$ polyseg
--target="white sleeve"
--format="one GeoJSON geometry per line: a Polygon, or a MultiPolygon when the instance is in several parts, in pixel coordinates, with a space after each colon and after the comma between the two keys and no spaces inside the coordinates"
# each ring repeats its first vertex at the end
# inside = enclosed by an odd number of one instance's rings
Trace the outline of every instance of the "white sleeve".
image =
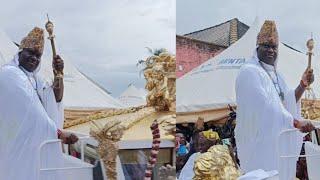
{"type": "Polygon", "coordinates": [[[287,91],[285,95],[285,99],[284,103],[286,108],[292,115],[295,119],[300,120],[302,119],[301,114],[301,100],[297,101],[296,102],[295,91],[296,90],[292,89],[287,91]]]}
{"type": "Polygon", "coordinates": [[[52,86],[46,83],[41,90],[42,90],[42,93],[39,93],[41,97],[43,105],[48,115],[56,124],[56,125],[59,129],[63,129],[64,118],[64,114],[63,99],[61,102],[57,103],[55,97],[54,91],[52,86]]]}

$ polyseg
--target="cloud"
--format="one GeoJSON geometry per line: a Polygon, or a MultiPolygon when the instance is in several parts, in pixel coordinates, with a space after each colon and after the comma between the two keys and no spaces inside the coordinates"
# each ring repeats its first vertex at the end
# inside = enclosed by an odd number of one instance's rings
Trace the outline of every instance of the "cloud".
{"type": "Polygon", "coordinates": [[[131,83],[138,87],[144,87],[145,81],[143,74],[144,73],[140,73],[141,69],[141,67],[137,67],[136,65],[119,65],[121,66],[107,67],[97,67],[95,72],[89,72],[88,75],[99,83],[107,90],[112,93],[111,95],[115,97],[118,97],[127,87],[131,83]],[[121,82],[122,86],[118,86],[118,82],[121,82]],[[107,71],[109,73],[104,73],[107,71]]]}

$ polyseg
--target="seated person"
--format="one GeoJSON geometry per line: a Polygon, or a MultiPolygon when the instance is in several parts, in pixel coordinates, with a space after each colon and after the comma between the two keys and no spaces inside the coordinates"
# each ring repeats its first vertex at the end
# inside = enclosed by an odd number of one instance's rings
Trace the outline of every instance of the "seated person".
{"type": "Polygon", "coordinates": [[[175,136],[179,136],[177,142],[178,140],[177,144],[178,142],[177,147],[178,145],[177,150],[177,156],[179,156],[186,155],[189,151],[189,144],[186,140],[183,134],[179,133],[175,136]]]}
{"type": "Polygon", "coordinates": [[[185,180],[190,179],[194,176],[194,172],[193,169],[195,161],[200,154],[203,153],[207,152],[207,151],[210,147],[219,143],[220,143],[218,133],[211,130],[207,130],[209,131],[203,131],[199,133],[199,138],[197,141],[197,147],[195,147],[196,151],[196,153],[192,154],[182,169],[180,175],[179,180],[185,180]]]}

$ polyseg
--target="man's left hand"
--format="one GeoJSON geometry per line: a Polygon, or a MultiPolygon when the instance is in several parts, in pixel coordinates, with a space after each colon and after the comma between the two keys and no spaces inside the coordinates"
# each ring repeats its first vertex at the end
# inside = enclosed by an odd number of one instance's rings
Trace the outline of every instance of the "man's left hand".
{"type": "Polygon", "coordinates": [[[305,133],[313,131],[315,128],[315,127],[311,122],[307,120],[303,120],[299,121],[298,120],[294,120],[294,126],[300,130],[301,132],[305,133]]]}
{"type": "Polygon", "coordinates": [[[64,62],[60,56],[58,55],[56,56],[55,56],[53,60],[52,65],[54,69],[55,70],[59,72],[63,72],[64,66],[64,62]]]}
{"type": "Polygon", "coordinates": [[[60,138],[64,144],[73,144],[77,142],[78,140],[78,138],[75,134],[66,132],[63,131],[60,137],[60,138]]]}
{"type": "Polygon", "coordinates": [[[308,86],[312,84],[314,82],[314,78],[313,69],[309,68],[307,68],[302,77],[302,82],[304,86],[308,86]]]}

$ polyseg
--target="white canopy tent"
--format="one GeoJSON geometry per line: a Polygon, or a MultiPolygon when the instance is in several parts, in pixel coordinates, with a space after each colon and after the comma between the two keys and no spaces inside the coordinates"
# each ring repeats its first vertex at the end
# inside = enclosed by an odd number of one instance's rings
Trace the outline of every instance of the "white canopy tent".
{"type": "MultiPolygon", "coordinates": [[[[236,96],[235,91],[235,82],[239,69],[245,62],[251,58],[256,46],[256,39],[257,35],[260,30],[262,23],[256,20],[251,27],[242,38],[218,55],[210,59],[183,76],[177,80],[177,115],[178,113],[177,123],[195,121],[199,114],[203,115],[206,121],[210,120],[209,117],[210,111],[219,110],[218,117],[225,117],[227,110],[227,104],[235,105],[236,96]]],[[[295,88],[300,83],[301,77],[307,66],[307,56],[288,47],[281,43],[280,43],[279,47],[278,62],[279,72],[283,74],[290,88],[295,88]]],[[[314,74],[316,76],[320,73],[318,63],[313,63],[314,74]]],[[[314,86],[316,97],[319,97],[319,92],[315,88],[320,86],[319,81],[315,78],[314,86]]],[[[316,61],[318,58],[313,57],[316,61]]],[[[212,111],[210,116],[212,117],[212,111]]]]}
{"type": "Polygon", "coordinates": [[[13,56],[17,51],[17,47],[10,39],[5,33],[4,31],[0,30],[0,66],[1,66],[6,63],[13,58],[13,56]]]}
{"type": "Polygon", "coordinates": [[[146,91],[144,91],[135,87],[133,84],[130,84],[126,90],[120,95],[118,99],[121,103],[127,107],[134,107],[144,105],[146,104],[146,91]]]}
{"type": "MultiPolygon", "coordinates": [[[[65,65],[64,74],[64,103],[65,109],[89,110],[102,109],[115,108],[119,108],[123,107],[122,103],[117,100],[100,88],[94,83],[88,79],[83,75],[65,58],[64,61],[65,65]]],[[[17,46],[14,44],[6,34],[6,33],[0,30],[0,66],[10,61],[18,50],[17,46]]],[[[42,58],[40,75],[46,80],[52,81],[53,78],[52,67],[51,65],[52,61],[45,58],[42,58]]],[[[50,45],[47,41],[46,46],[50,45]]]]}
{"type": "Polygon", "coordinates": [[[139,88],[140,93],[144,96],[145,100],[146,99],[148,92],[147,90],[143,88],[139,88]]]}

